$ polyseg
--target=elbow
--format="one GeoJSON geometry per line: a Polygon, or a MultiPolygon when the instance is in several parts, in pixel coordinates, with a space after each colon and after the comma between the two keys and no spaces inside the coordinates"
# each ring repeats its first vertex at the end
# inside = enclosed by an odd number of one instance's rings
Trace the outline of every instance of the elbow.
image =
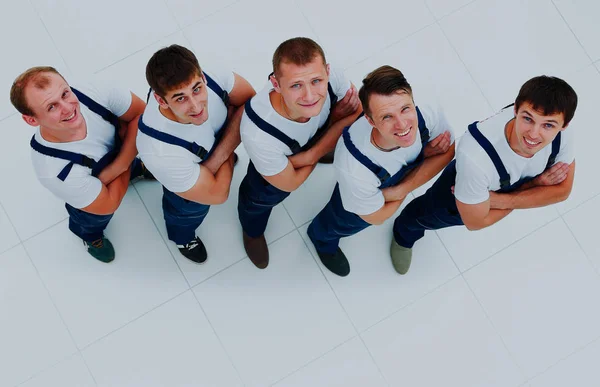
{"type": "Polygon", "coordinates": [[[221,192],[216,195],[215,195],[213,204],[217,205],[224,204],[228,199],[230,191],[229,186],[221,192]]]}
{"type": "Polygon", "coordinates": [[[482,229],[485,227],[484,225],[471,222],[464,222],[465,227],[470,231],[477,231],[482,229]]]}

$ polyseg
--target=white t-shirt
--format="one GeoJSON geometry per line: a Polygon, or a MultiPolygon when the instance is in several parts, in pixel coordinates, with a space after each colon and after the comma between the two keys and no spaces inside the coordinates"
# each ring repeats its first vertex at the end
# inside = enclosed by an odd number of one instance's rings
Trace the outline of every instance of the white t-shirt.
{"type": "MultiPolygon", "coordinates": [[[[466,204],[479,204],[489,199],[489,191],[496,191],[500,189],[499,175],[490,157],[468,131],[460,141],[456,154],[456,163],[457,173],[455,185],[455,197],[460,201],[466,204]]],[[[505,134],[505,126],[514,116],[514,109],[512,106],[504,109],[495,115],[476,124],[478,128],[494,147],[510,176],[511,184],[517,183],[521,178],[537,176],[545,170],[551,151],[552,145],[548,144],[531,158],[522,157],[513,151],[509,144],[505,134]]],[[[574,152],[573,129],[567,129],[561,132],[561,144],[559,152],[556,158],[556,162],[572,163],[575,157],[574,152]]]]}
{"type": "MultiPolygon", "coordinates": [[[[199,178],[201,158],[182,147],[158,140],[143,133],[139,129],[136,143],[139,156],[149,170],[162,185],[172,192],[185,192],[192,188],[199,178]]],[[[189,142],[194,142],[210,151],[215,141],[215,135],[223,125],[227,117],[227,109],[218,95],[209,88],[208,93],[208,119],[202,125],[184,124],[173,121],[163,116],[159,109],[159,105],[154,96],[151,94],[142,118],[143,123],[154,129],[171,135],[189,142]]],[[[206,72],[221,88],[229,93],[233,89],[235,80],[233,72],[221,69],[217,73],[206,72]]]]}
{"type": "MultiPolygon", "coordinates": [[[[41,184],[62,200],[74,207],[81,209],[91,204],[100,194],[102,187],[101,181],[91,175],[91,169],[86,167],[75,164],[63,182],[57,176],[70,161],[44,155],[32,149],[31,156],[34,170],[41,184]]],[[[43,139],[38,128],[35,134],[35,139],[42,145],[53,148],[82,154],[98,161],[114,147],[115,127],[87,108],[84,104],[80,102],[80,111],[87,125],[87,136],[82,140],[65,143],[59,143],[49,142],[43,139]]],[[[109,110],[118,117],[126,113],[132,102],[131,92],[126,89],[107,87],[99,84],[72,85],[78,90],[109,110]]]]}
{"type": "MultiPolygon", "coordinates": [[[[245,112],[241,122],[240,129],[242,142],[251,160],[259,173],[265,176],[273,176],[283,171],[288,163],[287,157],[293,153],[287,145],[256,126],[248,117],[245,112]]],[[[267,84],[251,101],[252,107],[257,115],[303,146],[314,136],[318,129],[325,124],[331,108],[331,101],[328,93],[322,109],[319,115],[311,118],[308,122],[304,123],[295,122],[285,118],[275,111],[270,102],[269,95],[273,88],[269,80],[267,84]]],[[[331,69],[329,80],[333,90],[339,100],[343,99],[346,93],[351,87],[350,81],[345,77],[342,71],[331,69]]]]}
{"type": "MultiPolygon", "coordinates": [[[[334,164],[343,206],[347,211],[360,215],[369,215],[379,210],[386,203],[383,194],[379,188],[381,183],[377,176],[354,157],[347,148],[342,136],[336,145],[334,164]]],[[[402,168],[416,159],[420,153],[422,148],[420,132],[418,130],[415,142],[409,147],[387,152],[377,149],[371,142],[371,133],[373,128],[363,116],[352,125],[349,130],[350,138],[357,149],[375,164],[384,168],[392,176],[402,168]]],[[[451,141],[454,142],[454,134],[439,104],[419,106],[427,127],[430,133],[430,141],[448,130],[451,134],[451,141]]]]}

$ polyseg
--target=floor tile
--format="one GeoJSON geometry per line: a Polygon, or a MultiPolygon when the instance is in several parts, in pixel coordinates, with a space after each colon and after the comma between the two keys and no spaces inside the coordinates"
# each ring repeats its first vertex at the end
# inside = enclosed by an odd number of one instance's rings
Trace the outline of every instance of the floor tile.
{"type": "Polygon", "coordinates": [[[176,31],[179,27],[163,0],[148,0],[143,3],[143,11],[140,2],[133,0],[108,0],[100,2],[87,2],[83,8],[77,0],[66,0],[59,2],[50,2],[42,0],[31,0],[59,50],[71,70],[78,75],[88,74],[99,70],[176,31]]]}
{"type": "Polygon", "coordinates": [[[333,165],[318,164],[307,180],[283,202],[283,206],[285,207],[296,226],[298,227],[312,220],[325,206],[331,197],[336,183],[335,171],[333,165]]]}
{"type": "Polygon", "coordinates": [[[59,53],[55,47],[42,22],[39,18],[35,10],[28,1],[10,1],[10,6],[7,1],[3,3],[3,11],[0,15],[0,35],[5,37],[0,43],[4,58],[11,58],[2,62],[2,71],[0,75],[0,90],[2,90],[2,98],[0,102],[0,120],[17,112],[11,104],[9,98],[9,91],[15,78],[24,71],[33,66],[53,66],[67,77],[69,73],[59,53]],[[26,18],[27,28],[23,28],[23,23],[26,18]]]}
{"type": "Polygon", "coordinates": [[[414,249],[413,260],[410,270],[406,275],[399,275],[392,266],[389,252],[395,215],[380,226],[372,226],[353,236],[342,239],[340,245],[350,263],[351,271],[347,277],[340,277],[332,273],[322,265],[312,243],[306,234],[307,225],[300,230],[315,258],[357,329],[361,332],[448,281],[459,274],[458,270],[437,236],[433,233],[424,238],[422,243],[414,249]]]}
{"type": "Polygon", "coordinates": [[[468,124],[491,115],[493,111],[463,64],[437,24],[435,24],[420,31],[376,54],[364,61],[350,68],[346,72],[348,76],[358,88],[362,84],[362,80],[367,74],[383,64],[387,64],[395,67],[402,71],[411,85],[416,105],[431,105],[440,104],[457,138],[466,131],[468,124]],[[422,60],[430,56],[435,51],[435,60],[422,60]]]}
{"type": "Polygon", "coordinates": [[[64,202],[61,201],[40,184],[35,175],[31,161],[29,141],[34,132],[33,128],[27,125],[19,115],[14,115],[0,123],[0,134],[4,140],[0,142],[0,179],[3,183],[0,192],[0,201],[20,238],[25,240],[66,218],[68,215],[64,207],[64,202]]]}
{"type": "Polygon", "coordinates": [[[0,363],[4,365],[0,374],[0,386],[12,386],[25,381],[37,373],[51,366],[72,354],[77,350],[68,332],[23,247],[18,246],[0,255],[0,331],[0,363]]]}
{"type": "Polygon", "coordinates": [[[600,245],[598,245],[597,218],[600,213],[600,196],[598,196],[563,216],[565,221],[575,237],[580,244],[589,259],[592,260],[598,270],[600,271],[600,245]]]}
{"type": "Polygon", "coordinates": [[[458,277],[438,290],[406,308],[362,334],[364,340],[380,369],[390,385],[431,386],[456,386],[517,387],[523,382],[523,378],[478,303],[462,278],[458,277]]]}
{"type": "Polygon", "coordinates": [[[442,229],[436,231],[443,243],[462,273],[469,269],[541,227],[560,216],[554,206],[540,208],[514,211],[505,218],[491,226],[477,231],[469,231],[465,226],[459,226],[442,229]]]}
{"type": "Polygon", "coordinates": [[[92,387],[97,386],[80,354],[77,354],[48,370],[19,386],[20,387],[92,387]]]}
{"type": "Polygon", "coordinates": [[[557,204],[557,208],[561,214],[565,213],[600,193],[600,182],[597,178],[598,154],[596,143],[600,142],[600,132],[595,129],[598,107],[600,103],[600,97],[597,92],[600,87],[600,75],[591,64],[586,69],[566,78],[578,95],[578,106],[573,120],[565,130],[575,130],[576,169],[573,189],[569,198],[564,202],[557,204]]]}
{"type": "Polygon", "coordinates": [[[600,279],[562,220],[556,220],[465,274],[466,279],[516,360],[528,377],[534,376],[580,347],[600,336],[600,310],[589,306],[597,304],[600,287],[600,279]]]}
{"type": "Polygon", "coordinates": [[[306,366],[295,373],[274,385],[274,387],[296,387],[317,386],[340,387],[383,387],[387,385],[377,368],[360,338],[356,337],[347,342],[306,366]]]}
{"type": "Polygon", "coordinates": [[[388,46],[433,23],[434,19],[423,1],[397,0],[373,0],[369,2],[369,8],[378,11],[365,17],[365,8],[364,3],[335,0],[324,2],[317,0],[296,1],[304,15],[318,36],[329,61],[343,68],[351,66],[388,46]],[[401,14],[411,16],[402,18],[401,14]]]}
{"type": "Polygon", "coordinates": [[[583,46],[586,51],[594,61],[600,60],[600,28],[594,16],[600,14],[600,3],[588,0],[552,0],[579,41],[583,46]]]}
{"type": "MultiPolygon", "coordinates": [[[[226,203],[216,206],[212,206],[202,225],[197,230],[197,234],[205,244],[209,257],[205,264],[199,265],[193,263],[181,255],[174,243],[168,240],[162,210],[162,188],[158,182],[141,181],[136,184],[136,188],[165,240],[172,254],[189,282],[193,286],[205,280],[211,276],[245,257],[245,252],[242,240],[242,231],[239,221],[237,209],[239,186],[246,172],[248,163],[248,157],[242,146],[235,151],[240,156],[234,172],[229,197],[226,203]]],[[[282,204],[273,208],[265,234],[266,242],[271,243],[294,230],[294,225],[282,204]]]]}
{"type": "Polygon", "coordinates": [[[186,292],[84,350],[83,354],[96,380],[99,387],[106,386],[114,387],[119,386],[161,386],[216,386],[230,387],[242,385],[234,369],[192,293],[186,292]]]}
{"type": "Polygon", "coordinates": [[[433,14],[438,20],[458,10],[468,4],[475,0],[425,0],[426,4],[433,14]]]}
{"type": "Polygon", "coordinates": [[[203,0],[199,1],[191,0],[166,0],[166,2],[176,18],[180,26],[183,27],[203,19],[224,8],[238,1],[239,0],[203,0]]]}
{"type": "Polygon", "coordinates": [[[0,253],[2,253],[10,248],[15,246],[20,243],[18,236],[15,231],[3,208],[0,205],[0,236],[1,234],[0,243],[0,253]]]}
{"type": "Polygon", "coordinates": [[[591,62],[552,3],[546,0],[480,0],[472,3],[440,21],[442,27],[463,61],[491,104],[495,111],[514,101],[522,84],[531,77],[541,74],[548,74],[563,77],[586,66],[591,62]],[[507,20],[510,20],[510,28],[506,28],[507,20]],[[560,46],[560,55],[556,52],[560,46]]]}
{"type": "Polygon", "coordinates": [[[115,247],[116,259],[108,265],[95,260],[86,252],[80,239],[68,231],[67,222],[63,222],[27,241],[25,246],[80,349],[184,291],[187,287],[185,280],[152,222],[136,192],[130,189],[107,229],[106,234],[115,247]]]}
{"type": "Polygon", "coordinates": [[[185,37],[182,32],[179,31],[140,51],[132,55],[113,65],[98,72],[92,79],[109,84],[113,84],[128,88],[146,102],[149,89],[145,74],[148,61],[156,51],[172,44],[178,44],[188,48],[192,47],[185,37]]]}
{"type": "Polygon", "coordinates": [[[264,270],[256,269],[249,260],[242,261],[204,282],[194,289],[208,317],[247,386],[263,386],[275,382],[352,337],[356,333],[298,233],[293,232],[270,246],[270,265],[264,270]]]}
{"type": "Polygon", "coordinates": [[[314,33],[292,0],[255,0],[253,1],[240,1],[221,11],[202,19],[202,21],[184,29],[184,33],[192,44],[200,62],[208,67],[225,66],[246,78],[253,85],[257,91],[264,87],[272,70],[272,56],[278,45],[288,38],[299,36],[315,38],[314,33]],[[281,13],[284,8],[286,13],[295,15],[292,17],[283,17],[281,13]],[[229,33],[215,33],[215,31],[237,31],[229,33]],[[256,20],[265,21],[257,23],[256,20]]]}
{"type": "Polygon", "coordinates": [[[598,361],[600,358],[600,339],[593,343],[554,366],[530,382],[531,387],[561,387],[565,386],[592,387],[600,385],[600,370],[598,367],[598,361]]]}

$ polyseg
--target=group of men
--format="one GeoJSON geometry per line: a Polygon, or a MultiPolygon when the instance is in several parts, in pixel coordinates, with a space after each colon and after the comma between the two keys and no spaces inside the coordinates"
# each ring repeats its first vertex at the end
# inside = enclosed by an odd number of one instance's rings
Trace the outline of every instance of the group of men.
{"type": "Polygon", "coordinates": [[[42,185],[66,202],[70,230],[81,239],[91,255],[103,263],[114,260],[115,250],[103,232],[123,199],[131,178],[156,179],[163,187],[162,207],[169,239],[177,245],[182,255],[196,263],[205,263],[208,253],[196,232],[212,206],[224,203],[228,198],[237,155],[233,152],[242,142],[251,161],[239,188],[238,211],[245,251],[256,267],[263,269],[269,264],[269,251],[264,235],[271,210],[305,182],[318,163],[333,163],[337,181],[330,200],[310,224],[307,233],[325,267],[341,277],[350,274],[350,264],[339,246],[340,239],[357,233],[371,225],[381,224],[396,213],[408,194],[443,172],[425,193],[410,202],[395,220],[390,252],[393,269],[404,275],[411,265],[413,245],[428,231],[464,224],[470,231],[488,227],[508,215],[512,210],[545,206],[567,199],[572,188],[575,168],[572,130],[565,131],[577,108],[577,94],[563,79],[540,75],[523,84],[514,102],[490,118],[471,124],[456,151],[453,132],[440,105],[415,105],[412,88],[401,71],[388,65],[380,67],[366,75],[358,92],[341,71],[328,65],[322,48],[311,39],[299,37],[282,42],[273,55],[273,69],[264,88],[257,93],[243,77],[226,69],[202,69],[195,55],[187,48],[175,44],[157,51],[147,63],[146,78],[150,88],[146,102],[128,90],[104,85],[71,85],[52,67],[33,67],[17,77],[10,90],[11,101],[28,125],[38,127],[31,141],[33,169],[42,185]]]}

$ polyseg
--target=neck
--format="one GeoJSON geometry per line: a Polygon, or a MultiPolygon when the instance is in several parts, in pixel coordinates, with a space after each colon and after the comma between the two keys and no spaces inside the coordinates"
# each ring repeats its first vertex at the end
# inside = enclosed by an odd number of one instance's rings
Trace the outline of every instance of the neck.
{"type": "Polygon", "coordinates": [[[273,90],[269,95],[271,104],[274,109],[278,114],[287,119],[295,122],[304,123],[308,122],[311,119],[305,117],[297,116],[292,112],[286,104],[281,94],[273,90]]]}
{"type": "Polygon", "coordinates": [[[86,137],[87,133],[87,127],[84,119],[82,126],[77,127],[72,129],[62,130],[57,130],[41,126],[40,127],[40,134],[44,140],[49,141],[47,142],[63,143],[81,140],[86,137]]]}
{"type": "Polygon", "coordinates": [[[391,151],[400,148],[400,146],[396,145],[396,144],[385,139],[377,129],[373,127],[372,130],[371,137],[371,141],[376,148],[382,151],[391,151]]]}

